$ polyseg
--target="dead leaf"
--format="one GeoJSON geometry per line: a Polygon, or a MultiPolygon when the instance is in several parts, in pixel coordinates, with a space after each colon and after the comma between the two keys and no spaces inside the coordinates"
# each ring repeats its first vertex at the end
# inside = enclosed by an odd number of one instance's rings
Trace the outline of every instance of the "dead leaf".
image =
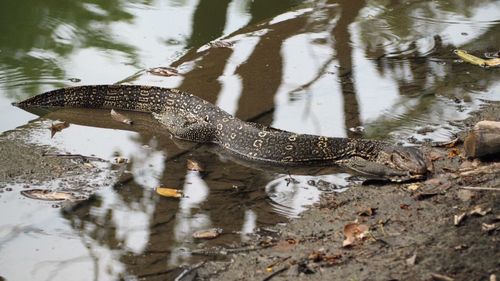
{"type": "Polygon", "coordinates": [[[432,273],[431,276],[432,280],[441,281],[454,281],[454,279],[450,277],[443,275],[435,273],[432,273]]]}
{"type": "Polygon", "coordinates": [[[362,224],[354,223],[349,223],[344,226],[344,234],[346,238],[343,242],[342,247],[346,247],[353,244],[356,240],[360,240],[364,238],[368,234],[369,228],[368,226],[362,224]]]}
{"type": "Polygon", "coordinates": [[[290,251],[292,249],[297,245],[297,241],[293,239],[289,239],[285,240],[279,240],[273,248],[274,250],[284,252],[290,251]]]}
{"type": "Polygon", "coordinates": [[[200,163],[194,160],[188,159],[187,160],[187,169],[191,171],[195,171],[202,172],[204,171],[204,169],[200,163]]]}
{"type": "Polygon", "coordinates": [[[111,116],[114,120],[125,124],[132,125],[133,123],[133,121],[129,118],[124,115],[119,113],[112,109],[111,108],[111,113],[110,111],[111,116]]]}
{"type": "Polygon", "coordinates": [[[499,225],[498,225],[494,223],[492,224],[482,223],[481,228],[482,230],[486,232],[490,232],[495,230],[499,228],[499,225]]]}
{"type": "Polygon", "coordinates": [[[50,126],[51,134],[51,138],[53,138],[56,133],[61,131],[66,128],[68,128],[70,124],[67,122],[60,122],[58,123],[52,123],[51,128],[50,126]]]}
{"type": "Polygon", "coordinates": [[[491,59],[485,60],[485,63],[486,65],[491,67],[496,66],[500,66],[500,58],[495,58],[491,59]]]}
{"type": "Polygon", "coordinates": [[[455,226],[459,226],[463,219],[466,217],[467,213],[464,212],[458,215],[454,215],[454,220],[453,218],[454,224],[455,226]]]}
{"type": "Polygon", "coordinates": [[[173,198],[180,198],[183,196],[183,192],[180,190],[175,189],[171,188],[161,187],[157,187],[156,189],[156,193],[164,197],[173,198]]]}
{"type": "Polygon", "coordinates": [[[415,265],[417,256],[415,253],[414,255],[413,255],[409,258],[406,259],[406,264],[410,266],[411,266],[415,265]]]}
{"type": "Polygon", "coordinates": [[[20,192],[22,195],[31,199],[47,201],[73,201],[82,200],[86,198],[78,198],[71,193],[62,191],[56,191],[40,189],[32,189],[30,190],[24,190],[20,192]]]}
{"type": "Polygon", "coordinates": [[[430,152],[428,157],[430,161],[435,161],[441,158],[442,156],[443,155],[437,152],[433,151],[431,152],[430,152]]]}
{"type": "Polygon", "coordinates": [[[376,210],[378,209],[376,208],[368,208],[364,209],[359,212],[358,213],[359,216],[370,216],[374,215],[376,210]]]}
{"type": "Polygon", "coordinates": [[[474,209],[469,212],[469,215],[475,215],[484,216],[490,212],[491,212],[492,209],[490,208],[483,209],[481,206],[476,206],[474,209]]]}
{"type": "Polygon", "coordinates": [[[115,163],[118,164],[124,164],[128,163],[128,159],[123,157],[115,157],[114,160],[115,163]]]}
{"type": "Polygon", "coordinates": [[[452,148],[454,149],[450,149],[448,152],[448,158],[453,158],[459,155],[459,150],[456,148],[452,148]]]}
{"type": "Polygon", "coordinates": [[[192,237],[196,239],[213,239],[217,237],[222,233],[222,229],[220,228],[211,228],[209,229],[201,230],[197,231],[192,234],[192,237]]]}
{"type": "Polygon", "coordinates": [[[413,184],[408,185],[407,188],[408,189],[412,191],[414,191],[422,187],[422,184],[417,183],[413,183],[413,184]]]}
{"type": "Polygon", "coordinates": [[[400,204],[400,209],[407,210],[411,209],[410,208],[410,205],[406,204],[400,204]]]}
{"type": "Polygon", "coordinates": [[[169,67],[157,67],[149,69],[148,68],[147,72],[154,75],[167,77],[174,76],[178,76],[179,74],[177,69],[169,67]]]}
{"type": "Polygon", "coordinates": [[[207,45],[212,48],[229,48],[233,47],[234,44],[233,43],[229,41],[220,40],[218,41],[211,42],[207,45]]]}

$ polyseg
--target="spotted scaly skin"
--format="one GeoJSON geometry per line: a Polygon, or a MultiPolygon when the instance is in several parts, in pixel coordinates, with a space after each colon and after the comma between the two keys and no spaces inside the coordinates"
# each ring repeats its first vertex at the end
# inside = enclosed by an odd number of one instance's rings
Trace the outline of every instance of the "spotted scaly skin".
{"type": "Polygon", "coordinates": [[[66,107],[116,109],[152,113],[154,117],[177,138],[202,143],[214,143],[237,155],[251,160],[286,165],[336,165],[346,167],[366,175],[398,181],[423,178],[427,170],[421,151],[415,148],[396,146],[385,142],[362,139],[336,138],[305,134],[299,134],[240,120],[212,104],[191,94],[172,89],[148,86],[130,85],[94,85],[57,89],[14,104],[20,108],[41,107],[66,107]]]}

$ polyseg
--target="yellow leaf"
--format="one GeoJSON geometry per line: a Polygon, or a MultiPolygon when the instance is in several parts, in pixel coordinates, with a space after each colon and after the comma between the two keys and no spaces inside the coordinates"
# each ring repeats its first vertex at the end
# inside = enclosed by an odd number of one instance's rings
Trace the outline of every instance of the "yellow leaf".
{"type": "Polygon", "coordinates": [[[180,190],[169,188],[161,187],[157,187],[156,190],[157,194],[158,194],[165,197],[176,198],[181,198],[183,195],[182,191],[180,190]]]}

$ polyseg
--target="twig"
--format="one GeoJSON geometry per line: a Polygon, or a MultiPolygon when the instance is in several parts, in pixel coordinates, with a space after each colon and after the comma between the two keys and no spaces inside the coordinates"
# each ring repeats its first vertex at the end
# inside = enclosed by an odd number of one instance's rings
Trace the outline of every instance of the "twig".
{"type": "Polygon", "coordinates": [[[461,189],[472,190],[476,190],[493,191],[500,191],[500,188],[490,187],[475,187],[470,186],[466,187],[460,187],[461,189]]]}
{"type": "Polygon", "coordinates": [[[79,158],[83,160],[84,161],[92,161],[109,162],[109,161],[98,157],[81,155],[82,154],[65,154],[49,153],[45,153],[41,156],[55,157],[72,158],[79,158]]]}
{"type": "Polygon", "coordinates": [[[265,278],[264,277],[263,281],[267,281],[272,279],[272,278],[285,271],[289,269],[290,267],[291,266],[287,265],[278,270],[274,272],[265,278]]]}

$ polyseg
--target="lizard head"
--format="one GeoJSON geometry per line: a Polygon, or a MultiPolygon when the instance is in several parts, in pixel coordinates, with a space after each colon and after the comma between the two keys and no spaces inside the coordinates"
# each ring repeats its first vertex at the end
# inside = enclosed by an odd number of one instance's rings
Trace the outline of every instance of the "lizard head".
{"type": "Polygon", "coordinates": [[[396,171],[400,171],[407,174],[398,180],[398,175],[390,180],[397,181],[401,181],[411,179],[420,179],[425,178],[427,171],[427,165],[423,153],[420,149],[413,147],[391,146],[387,146],[382,149],[379,153],[375,161],[378,163],[382,164],[391,169],[396,171]]]}

